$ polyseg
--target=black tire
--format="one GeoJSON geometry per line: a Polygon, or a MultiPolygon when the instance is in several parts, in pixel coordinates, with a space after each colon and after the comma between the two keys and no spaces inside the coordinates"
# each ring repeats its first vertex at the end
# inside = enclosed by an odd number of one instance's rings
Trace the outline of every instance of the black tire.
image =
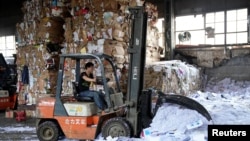
{"type": "Polygon", "coordinates": [[[56,123],[55,123],[51,121],[46,121],[42,123],[38,126],[37,133],[38,139],[41,141],[57,141],[59,137],[59,129],[56,123]]]}
{"type": "Polygon", "coordinates": [[[106,121],[102,127],[102,136],[105,138],[109,136],[114,137],[124,136],[125,137],[131,137],[132,135],[132,129],[128,121],[125,119],[121,117],[114,117],[116,118],[112,118],[106,121]]]}

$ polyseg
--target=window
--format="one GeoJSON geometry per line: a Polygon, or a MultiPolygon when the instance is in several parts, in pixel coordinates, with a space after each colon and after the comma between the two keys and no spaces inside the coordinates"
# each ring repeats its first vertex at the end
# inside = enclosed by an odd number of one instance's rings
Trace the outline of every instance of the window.
{"type": "Polygon", "coordinates": [[[204,26],[204,19],[203,15],[193,15],[189,16],[186,16],[176,17],[176,44],[189,44],[193,45],[204,44],[204,37],[205,33],[204,26]],[[185,42],[179,40],[179,35],[185,32],[189,32],[191,35],[191,36],[190,40],[189,40],[183,41],[185,42]]]}
{"type": "Polygon", "coordinates": [[[213,45],[224,45],[225,43],[225,34],[226,36],[226,43],[229,44],[238,44],[247,43],[248,41],[248,31],[247,26],[248,22],[247,20],[248,14],[248,10],[246,7],[245,9],[241,9],[222,11],[206,13],[202,15],[196,15],[182,16],[176,17],[176,45],[198,45],[202,44],[213,45]],[[181,41],[179,38],[179,34],[183,33],[184,32],[188,32],[191,34],[191,38],[188,40],[181,41]]]}
{"type": "Polygon", "coordinates": [[[239,43],[237,44],[243,43],[247,43],[248,34],[247,33],[247,13],[248,13],[247,9],[241,9],[237,10],[233,10],[227,11],[227,42],[228,44],[239,43]]]}
{"type": "Polygon", "coordinates": [[[16,53],[15,40],[15,36],[4,36],[0,37],[0,52],[6,57],[12,57],[14,53],[15,54],[16,53]]]}
{"type": "Polygon", "coordinates": [[[206,31],[205,38],[205,44],[211,44],[209,45],[220,44],[224,44],[225,42],[224,40],[225,36],[224,32],[225,28],[225,15],[223,11],[219,11],[221,12],[208,13],[205,15],[206,19],[205,17],[206,22],[205,27],[206,31]]]}

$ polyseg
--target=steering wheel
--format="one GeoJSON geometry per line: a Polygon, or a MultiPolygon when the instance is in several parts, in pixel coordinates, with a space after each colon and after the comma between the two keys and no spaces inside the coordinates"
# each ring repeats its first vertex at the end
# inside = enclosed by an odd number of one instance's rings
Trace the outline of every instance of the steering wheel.
{"type": "MultiPolygon", "coordinates": [[[[98,76],[97,78],[96,76],[96,84],[99,85],[103,85],[104,84],[103,79],[103,77],[102,76],[98,76]]],[[[110,78],[106,78],[106,81],[109,82],[110,80],[110,78]]]]}

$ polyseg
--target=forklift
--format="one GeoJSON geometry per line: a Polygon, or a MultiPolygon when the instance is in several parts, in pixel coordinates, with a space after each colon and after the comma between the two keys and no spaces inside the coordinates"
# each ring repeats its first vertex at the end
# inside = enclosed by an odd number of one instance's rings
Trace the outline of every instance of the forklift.
{"type": "Polygon", "coordinates": [[[16,67],[15,63],[13,64],[7,64],[7,63],[2,53],[0,53],[0,110],[7,110],[9,109],[16,110],[18,105],[18,95],[16,92],[17,75],[16,71],[16,67]]]}
{"type": "Polygon", "coordinates": [[[37,114],[36,129],[39,140],[44,141],[55,141],[62,137],[66,137],[67,139],[94,140],[101,134],[105,138],[109,136],[114,137],[124,136],[127,137],[139,137],[143,129],[149,127],[151,122],[159,107],[160,107],[165,103],[172,103],[184,106],[197,111],[209,121],[212,119],[209,113],[201,104],[190,98],[176,94],[165,94],[158,90],[151,88],[143,88],[143,83],[145,63],[146,40],[147,14],[142,6],[129,8],[131,24],[131,34],[130,45],[128,49],[129,57],[129,66],[128,85],[126,97],[124,95],[121,91],[115,65],[112,58],[105,54],[64,54],[60,55],[60,59],[57,83],[57,87],[55,96],[51,96],[40,98],[39,97],[36,109],[37,114]],[[98,64],[101,71],[101,75],[97,77],[97,83],[103,86],[102,92],[103,90],[108,107],[105,111],[99,112],[97,107],[91,98],[78,96],[79,92],[77,88],[77,79],[72,83],[73,89],[73,94],[69,96],[64,96],[62,93],[62,85],[64,73],[64,65],[67,58],[75,60],[75,78],[80,78],[81,60],[88,59],[94,59],[98,64]],[[104,61],[109,63],[112,67],[115,80],[116,87],[111,91],[108,84],[108,80],[105,76],[105,66],[104,61]],[[156,94],[158,98],[153,113],[152,110],[152,94],[156,94]],[[71,100],[73,96],[75,100],[71,100]]]}

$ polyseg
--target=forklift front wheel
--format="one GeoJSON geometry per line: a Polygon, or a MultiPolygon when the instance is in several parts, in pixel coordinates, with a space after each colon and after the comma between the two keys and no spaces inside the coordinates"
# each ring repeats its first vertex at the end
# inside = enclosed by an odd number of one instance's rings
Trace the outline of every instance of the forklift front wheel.
{"type": "Polygon", "coordinates": [[[102,134],[104,138],[109,137],[107,136],[116,137],[123,136],[127,137],[131,137],[132,133],[132,129],[128,121],[125,119],[121,117],[114,117],[116,118],[112,118],[108,120],[106,121],[108,122],[105,122],[102,128],[102,134]]]}
{"type": "Polygon", "coordinates": [[[42,123],[38,126],[37,133],[37,135],[40,141],[57,141],[59,137],[59,130],[57,124],[53,123],[55,122],[50,121],[46,121],[42,123]]]}

